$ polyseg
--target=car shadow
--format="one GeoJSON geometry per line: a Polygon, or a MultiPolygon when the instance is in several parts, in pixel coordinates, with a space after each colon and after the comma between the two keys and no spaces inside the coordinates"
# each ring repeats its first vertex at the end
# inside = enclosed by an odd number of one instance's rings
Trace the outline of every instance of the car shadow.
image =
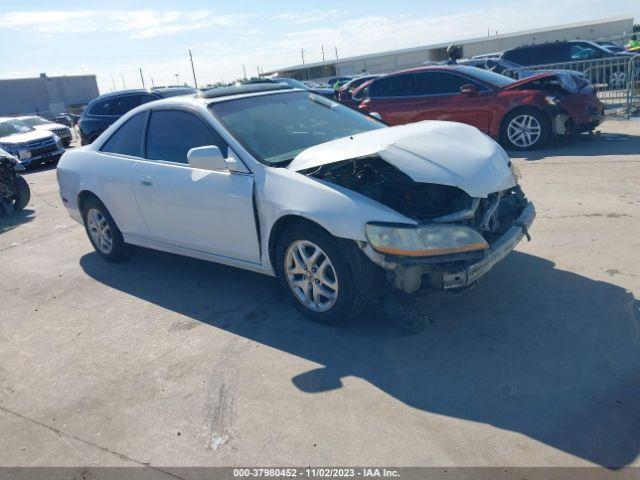
{"type": "Polygon", "coordinates": [[[614,133],[603,133],[596,135],[591,135],[583,134],[572,137],[550,140],[542,149],[531,151],[519,151],[509,150],[508,152],[510,157],[519,158],[530,161],[534,161],[556,157],[565,156],[600,156],[604,155],[637,156],[640,151],[640,136],[614,133]]]}
{"type": "Polygon", "coordinates": [[[306,320],[286,302],[275,279],[206,262],[140,249],[129,263],[110,265],[92,252],[79,261],[86,274],[103,284],[201,322],[322,365],[291,379],[295,386],[310,395],[342,387],[342,377],[358,376],[415,409],[491,425],[521,434],[594,463],[613,468],[629,465],[640,452],[640,325],[637,313],[640,305],[629,291],[614,285],[555,268],[552,261],[515,251],[482,282],[462,297],[437,292],[419,304],[431,320],[424,332],[409,335],[376,310],[369,310],[354,321],[342,327],[325,327],[306,320]]]}
{"type": "Polygon", "coordinates": [[[13,213],[7,216],[0,216],[0,234],[8,231],[13,229],[22,224],[27,223],[35,219],[35,211],[30,209],[26,209],[13,213]]]}

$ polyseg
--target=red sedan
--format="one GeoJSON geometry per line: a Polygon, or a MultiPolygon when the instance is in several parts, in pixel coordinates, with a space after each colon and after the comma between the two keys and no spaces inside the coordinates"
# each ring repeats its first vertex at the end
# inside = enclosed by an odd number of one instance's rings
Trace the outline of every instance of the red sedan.
{"type": "Polygon", "coordinates": [[[599,101],[593,88],[585,78],[572,72],[553,72],[543,73],[516,81],[504,76],[473,67],[461,66],[432,66],[402,71],[381,77],[363,85],[353,93],[354,98],[362,98],[359,108],[391,125],[405,124],[425,120],[447,120],[470,124],[512,149],[529,150],[541,146],[551,135],[558,136],[593,130],[603,120],[603,104],[599,101]]]}

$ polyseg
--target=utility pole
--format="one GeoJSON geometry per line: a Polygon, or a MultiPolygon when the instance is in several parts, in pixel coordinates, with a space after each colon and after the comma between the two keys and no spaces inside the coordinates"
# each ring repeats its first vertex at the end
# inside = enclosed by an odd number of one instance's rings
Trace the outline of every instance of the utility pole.
{"type": "Polygon", "coordinates": [[[142,69],[141,66],[139,69],[142,83],[142,87],[143,89],[146,88],[145,85],[142,69]]]}
{"type": "Polygon", "coordinates": [[[150,77],[151,79],[152,88],[155,88],[154,80],[153,77],[150,77]]]}
{"type": "Polygon", "coordinates": [[[257,72],[258,78],[261,78],[260,69],[260,67],[259,66],[255,67],[257,68],[257,72]]]}
{"type": "Polygon", "coordinates": [[[112,73],[111,76],[113,86],[113,90],[116,91],[116,86],[115,81],[112,73]]]}
{"type": "Polygon", "coordinates": [[[179,85],[179,74],[178,73],[174,74],[174,75],[176,79],[176,84],[179,85]]]}
{"type": "Polygon", "coordinates": [[[196,77],[193,60],[192,53],[190,49],[189,50],[189,54],[191,65],[193,76],[194,84],[194,88],[198,89],[196,77]]]}
{"type": "Polygon", "coordinates": [[[127,89],[126,88],[125,80],[123,72],[121,72],[122,81],[123,85],[123,89],[127,89]]]}
{"type": "Polygon", "coordinates": [[[303,47],[302,49],[301,47],[301,54],[302,60],[302,64],[305,64],[304,51],[303,47]]]}
{"type": "Polygon", "coordinates": [[[322,52],[322,58],[324,62],[325,60],[325,54],[324,47],[322,44],[321,48],[322,52]]]}
{"type": "Polygon", "coordinates": [[[337,46],[334,46],[334,48],[336,60],[339,60],[337,46]]]}
{"type": "Polygon", "coordinates": [[[245,64],[242,64],[243,74],[244,81],[245,80],[247,80],[247,76],[246,71],[245,64]]]}

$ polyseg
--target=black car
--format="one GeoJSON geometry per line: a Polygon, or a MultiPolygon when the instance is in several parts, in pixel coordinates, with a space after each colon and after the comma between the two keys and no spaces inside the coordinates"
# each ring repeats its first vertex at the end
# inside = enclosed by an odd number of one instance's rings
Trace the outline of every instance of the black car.
{"type": "Polygon", "coordinates": [[[605,47],[594,42],[583,40],[572,40],[522,46],[507,50],[501,54],[500,59],[526,66],[554,64],[573,62],[572,70],[584,71],[593,83],[607,83],[614,87],[622,87],[624,83],[625,61],[634,54],[626,52],[614,52],[605,47]],[[604,60],[595,64],[586,61],[595,59],[604,60]]]}
{"type": "Polygon", "coordinates": [[[190,87],[165,87],[150,89],[128,90],[105,94],[89,102],[84,110],[78,123],[82,145],[90,144],[105,130],[119,118],[132,109],[147,102],[174,96],[193,94],[197,91],[190,87]]]}

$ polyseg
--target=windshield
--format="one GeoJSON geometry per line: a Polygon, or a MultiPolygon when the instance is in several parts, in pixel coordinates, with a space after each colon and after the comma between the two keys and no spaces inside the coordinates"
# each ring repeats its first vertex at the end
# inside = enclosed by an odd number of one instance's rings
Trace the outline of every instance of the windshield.
{"type": "Polygon", "coordinates": [[[51,122],[41,117],[33,116],[31,117],[25,117],[20,119],[21,122],[29,126],[43,125],[50,124],[51,122]]]}
{"type": "Polygon", "coordinates": [[[25,133],[34,130],[33,128],[27,125],[20,121],[16,120],[11,120],[9,121],[0,122],[0,137],[8,136],[16,134],[25,133]]]}
{"type": "Polygon", "coordinates": [[[315,145],[363,132],[386,127],[381,122],[316,94],[304,92],[287,92],[226,101],[210,104],[210,109],[235,138],[261,162],[273,166],[284,166],[304,150],[315,145]]]}
{"type": "Polygon", "coordinates": [[[508,85],[514,82],[514,80],[508,77],[487,70],[479,69],[472,67],[458,67],[462,72],[474,77],[486,83],[499,87],[503,87],[508,85]]]}

